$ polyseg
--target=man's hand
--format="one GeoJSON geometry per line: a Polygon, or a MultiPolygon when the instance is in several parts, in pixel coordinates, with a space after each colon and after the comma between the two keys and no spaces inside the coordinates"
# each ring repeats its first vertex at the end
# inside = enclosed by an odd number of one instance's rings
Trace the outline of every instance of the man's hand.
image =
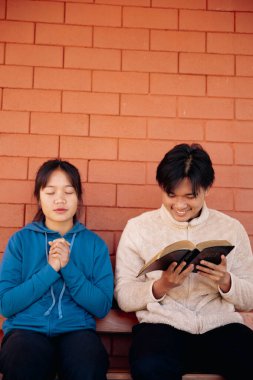
{"type": "Polygon", "coordinates": [[[230,290],[231,286],[231,277],[229,273],[227,271],[227,260],[226,258],[223,254],[221,257],[221,263],[217,265],[209,262],[207,261],[201,260],[200,265],[197,265],[196,268],[197,269],[199,274],[212,280],[217,284],[224,293],[226,293],[230,290]]]}
{"type": "Polygon", "coordinates": [[[194,268],[194,264],[190,264],[185,270],[183,270],[184,266],[185,268],[186,262],[183,261],[179,266],[176,262],[174,262],[170,265],[166,271],[163,271],[160,279],[154,282],[152,290],[153,292],[154,297],[158,299],[160,298],[170,290],[182,284],[187,276],[192,272],[194,268]]]}

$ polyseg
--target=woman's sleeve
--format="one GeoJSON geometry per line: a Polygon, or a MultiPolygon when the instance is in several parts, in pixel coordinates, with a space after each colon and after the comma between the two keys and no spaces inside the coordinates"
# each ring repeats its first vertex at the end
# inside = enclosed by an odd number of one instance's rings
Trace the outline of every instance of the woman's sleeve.
{"type": "Polygon", "coordinates": [[[109,311],[112,305],[113,289],[113,275],[111,263],[108,250],[106,244],[99,238],[97,238],[94,246],[93,259],[92,278],[88,279],[86,275],[81,271],[74,262],[70,259],[67,265],[61,269],[61,273],[73,299],[81,306],[91,314],[99,318],[103,318],[109,311]]]}
{"type": "Polygon", "coordinates": [[[24,255],[21,238],[18,234],[14,234],[10,239],[7,245],[0,267],[0,313],[7,318],[23,310],[32,304],[42,296],[59,277],[59,275],[48,263],[40,270],[32,275],[30,278],[23,281],[22,278],[23,254],[24,255]]]}

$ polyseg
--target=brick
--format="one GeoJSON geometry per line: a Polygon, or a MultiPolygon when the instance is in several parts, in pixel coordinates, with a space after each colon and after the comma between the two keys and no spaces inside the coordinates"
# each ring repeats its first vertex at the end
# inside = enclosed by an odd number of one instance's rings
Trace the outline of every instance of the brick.
{"type": "Polygon", "coordinates": [[[212,98],[202,98],[198,97],[194,98],[187,97],[181,97],[178,102],[179,111],[178,112],[180,117],[187,118],[195,118],[218,119],[232,119],[234,110],[233,103],[233,99],[226,99],[218,98],[220,99],[212,98]]]}
{"type": "MultiPolygon", "coordinates": [[[[107,0],[106,2],[107,4],[116,5],[133,5],[133,0],[107,0]]],[[[134,3],[135,6],[139,6],[148,7],[150,6],[150,0],[135,0],[134,3]]],[[[96,0],[96,3],[99,4],[104,4],[105,1],[103,0],[96,0]]],[[[73,0],[75,1],[77,0],[73,0]]]]}
{"type": "Polygon", "coordinates": [[[18,229],[19,228],[0,228],[1,239],[0,242],[0,252],[2,252],[4,251],[9,239],[18,229]]]}
{"type": "Polygon", "coordinates": [[[61,96],[60,91],[39,90],[31,89],[26,90],[10,89],[5,89],[3,93],[3,109],[6,110],[34,111],[46,111],[44,112],[56,111],[54,112],[60,111],[60,106],[61,96]]]}
{"type": "Polygon", "coordinates": [[[236,118],[242,120],[252,120],[253,118],[253,100],[241,99],[237,99],[236,102],[236,118]]]}
{"type": "Polygon", "coordinates": [[[109,207],[111,208],[99,207],[87,207],[87,223],[86,221],[87,228],[94,230],[108,231],[123,230],[126,224],[129,219],[136,216],[140,214],[145,210],[141,209],[121,208],[117,208],[109,207]]]}
{"type": "Polygon", "coordinates": [[[6,10],[6,6],[5,1],[1,1],[0,4],[0,19],[4,19],[5,17],[6,10]]]}
{"type": "Polygon", "coordinates": [[[119,159],[123,160],[136,161],[158,161],[169,149],[168,145],[168,141],[146,140],[131,140],[125,139],[119,141],[119,159]]]}
{"type": "Polygon", "coordinates": [[[236,54],[253,55],[253,36],[245,34],[225,33],[207,33],[207,52],[210,53],[232,54],[236,54]]]}
{"type": "Polygon", "coordinates": [[[236,56],[236,74],[239,76],[252,76],[253,78],[253,57],[247,56],[236,56]]]}
{"type": "Polygon", "coordinates": [[[130,28],[112,28],[94,27],[94,47],[109,48],[125,49],[136,50],[149,50],[149,31],[140,29],[130,28]]]}
{"type": "Polygon", "coordinates": [[[8,42],[21,43],[33,43],[34,41],[34,25],[31,23],[24,22],[8,21],[0,21],[0,41],[8,42]]]}
{"type": "Polygon", "coordinates": [[[127,185],[119,185],[117,193],[117,205],[120,207],[131,207],[154,208],[159,208],[161,204],[161,189],[157,186],[143,185],[145,186],[127,185]]]}
{"type": "Polygon", "coordinates": [[[252,213],[248,213],[242,212],[244,213],[236,212],[232,212],[234,211],[230,212],[229,211],[229,215],[234,218],[238,220],[242,223],[246,230],[248,234],[253,234],[252,213]]]}
{"type": "Polygon", "coordinates": [[[118,161],[112,161],[108,162],[102,161],[91,161],[89,165],[89,172],[88,176],[89,182],[110,183],[141,184],[145,184],[145,164],[143,163],[122,162],[118,161]]]}
{"type": "Polygon", "coordinates": [[[152,29],[178,29],[178,10],[172,10],[149,8],[145,9],[140,7],[124,7],[123,10],[123,26],[126,27],[147,28],[152,29]]]}
{"type": "Polygon", "coordinates": [[[121,115],[146,116],[172,117],[176,117],[176,97],[174,96],[145,95],[131,95],[126,94],[121,96],[121,115]]]}
{"type": "Polygon", "coordinates": [[[140,118],[116,116],[107,116],[91,115],[90,120],[90,136],[103,137],[109,137],[132,138],[130,137],[137,138],[146,138],[146,121],[144,118],[140,118]]]}
{"type": "Polygon", "coordinates": [[[31,203],[33,190],[33,183],[28,181],[6,180],[0,180],[0,202],[3,203],[15,203],[19,204],[26,203],[31,203]]]}
{"type": "Polygon", "coordinates": [[[253,142],[252,126],[252,122],[225,121],[219,121],[206,121],[206,139],[209,141],[213,141],[218,142],[216,141],[238,142],[243,142],[247,143],[249,142],[253,142]]]}
{"type": "Polygon", "coordinates": [[[117,6],[102,5],[88,4],[79,4],[66,4],[66,23],[69,24],[90,25],[114,27],[121,26],[121,7],[117,6]]]}
{"type": "MultiPolygon", "coordinates": [[[[29,158],[29,167],[28,178],[34,180],[37,172],[40,166],[47,160],[55,158],[56,157],[50,157],[52,158],[47,157],[49,158],[29,158]]],[[[87,181],[87,167],[88,163],[87,160],[77,159],[70,159],[72,160],[67,160],[71,163],[76,166],[80,174],[82,182],[87,181]]]]}
{"type": "Polygon", "coordinates": [[[91,49],[87,48],[67,47],[65,50],[65,59],[64,66],[71,68],[89,69],[114,70],[120,70],[121,58],[120,51],[109,49],[111,50],[105,49],[97,49],[93,48],[91,49]]]}
{"type": "Polygon", "coordinates": [[[81,114],[54,113],[41,113],[31,113],[31,133],[40,134],[66,135],[71,135],[88,136],[88,129],[89,119],[87,115],[81,114]]]}
{"type": "Polygon", "coordinates": [[[15,133],[28,133],[29,129],[29,112],[25,112],[5,111],[0,111],[0,132],[15,133]]]}
{"type": "Polygon", "coordinates": [[[190,52],[205,52],[205,32],[194,32],[172,31],[161,31],[151,30],[151,50],[159,50],[181,52],[179,51],[190,52]]]}
{"type": "Polygon", "coordinates": [[[247,166],[229,166],[221,165],[216,167],[215,172],[216,170],[216,176],[215,185],[219,187],[243,188],[253,188],[253,167],[247,166]]]}
{"type": "Polygon", "coordinates": [[[0,137],[0,154],[7,156],[13,156],[13,152],[15,152],[15,156],[20,157],[18,156],[29,157],[29,156],[36,157],[48,157],[57,156],[58,150],[58,137],[54,136],[46,136],[28,135],[22,134],[18,135],[8,134],[2,134],[0,137]]]}
{"type": "Polygon", "coordinates": [[[208,207],[222,211],[228,211],[233,210],[234,203],[233,202],[233,189],[217,188],[212,188],[208,195],[206,199],[208,207]]]}
{"type": "Polygon", "coordinates": [[[38,1],[22,0],[23,1],[15,0],[8,0],[7,14],[7,18],[10,19],[29,21],[34,21],[53,22],[60,23],[64,22],[64,4],[59,3],[55,2],[42,1],[38,1]]]}
{"type": "Polygon", "coordinates": [[[236,15],[236,32],[241,33],[253,33],[253,14],[251,13],[241,13],[237,12],[236,15]]]}
{"type": "Polygon", "coordinates": [[[31,88],[32,86],[33,74],[33,69],[29,67],[24,67],[12,66],[2,65],[4,66],[0,66],[0,82],[2,87],[17,88],[31,88]]]}
{"type": "Polygon", "coordinates": [[[98,92],[103,92],[126,93],[148,93],[149,85],[149,78],[147,73],[122,72],[95,71],[93,74],[92,83],[92,87],[93,91],[98,92]]]}
{"type": "Polygon", "coordinates": [[[152,6],[155,7],[167,8],[186,9],[206,9],[206,0],[152,0],[152,6]]]}
{"type": "Polygon", "coordinates": [[[232,165],[233,163],[233,148],[231,144],[225,143],[220,143],[220,144],[209,142],[204,142],[200,144],[204,147],[209,154],[213,163],[213,164],[232,165]]]}
{"type": "MultiPolygon", "coordinates": [[[[146,177],[146,183],[150,185],[152,185],[156,184],[156,172],[158,164],[158,161],[161,161],[164,155],[165,154],[161,154],[160,159],[155,163],[148,162],[146,165],[147,174],[146,177]]],[[[172,145],[169,147],[168,145],[168,150],[174,146],[172,145]]]]}
{"type": "Polygon", "coordinates": [[[39,22],[36,26],[36,37],[35,39],[37,44],[55,45],[70,46],[83,46],[92,47],[92,27],[69,25],[40,24],[39,22]]]}
{"type": "Polygon", "coordinates": [[[86,183],[84,186],[84,195],[85,205],[90,206],[116,206],[116,185],[114,184],[107,184],[103,183],[102,186],[99,182],[99,184],[95,183],[86,183]]]}
{"type": "Polygon", "coordinates": [[[63,112],[86,113],[90,113],[110,115],[117,114],[119,113],[119,95],[115,94],[97,93],[74,92],[68,91],[70,92],[63,92],[62,109],[63,112]]]}
{"type": "Polygon", "coordinates": [[[212,11],[190,10],[181,10],[179,14],[179,29],[188,30],[192,30],[209,31],[234,32],[234,14],[231,12],[218,12],[212,11]]]}
{"type": "Polygon", "coordinates": [[[0,157],[0,178],[3,179],[26,179],[27,177],[27,169],[28,165],[27,158],[19,157],[0,157]]]}
{"type": "Polygon", "coordinates": [[[137,51],[133,51],[129,50],[122,52],[122,70],[128,71],[147,72],[157,72],[172,73],[176,73],[178,69],[178,54],[174,52],[155,52],[137,51]]]}
{"type": "Polygon", "coordinates": [[[96,231],[96,232],[105,242],[109,250],[110,254],[111,255],[115,253],[114,246],[114,232],[100,231],[96,231]]]}
{"type": "Polygon", "coordinates": [[[202,121],[184,120],[167,119],[157,118],[152,118],[148,120],[148,138],[151,139],[177,140],[192,140],[199,141],[203,140],[204,136],[204,127],[202,121]]]}
{"type": "Polygon", "coordinates": [[[183,75],[169,74],[150,74],[150,93],[153,94],[181,95],[205,95],[206,89],[206,80],[204,76],[183,75]]]}
{"type": "Polygon", "coordinates": [[[253,190],[251,189],[239,189],[235,191],[235,210],[240,211],[244,211],[249,212],[253,211],[253,204],[252,200],[253,194],[253,190]]]}
{"type": "Polygon", "coordinates": [[[210,9],[222,11],[253,11],[253,5],[251,0],[237,1],[239,0],[209,0],[208,3],[208,9],[210,9]]]}
{"type": "Polygon", "coordinates": [[[72,158],[95,159],[117,159],[117,141],[114,139],[103,139],[88,137],[75,137],[63,136],[61,137],[60,152],[60,156],[66,158],[72,158]]]}
{"type": "Polygon", "coordinates": [[[218,77],[207,77],[207,94],[211,96],[237,97],[248,98],[253,97],[253,78],[233,77],[218,77]]]}
{"type": "Polygon", "coordinates": [[[56,69],[46,68],[35,68],[34,79],[34,88],[51,89],[73,90],[82,91],[91,91],[91,72],[83,70],[64,69],[60,69],[54,68],[56,69]]]}
{"type": "Polygon", "coordinates": [[[22,205],[4,204],[0,204],[0,226],[3,227],[21,227],[23,226],[24,214],[24,206],[22,205]]]}
{"type": "Polygon", "coordinates": [[[18,44],[7,44],[6,49],[6,64],[23,65],[34,66],[38,66],[61,67],[63,63],[63,47],[49,46],[30,45],[18,44]]]}
{"type": "Polygon", "coordinates": [[[253,144],[235,144],[234,148],[235,156],[235,164],[242,165],[253,165],[253,144]]]}
{"type": "Polygon", "coordinates": [[[4,56],[5,52],[4,54],[5,48],[3,43],[0,43],[0,64],[3,64],[4,62],[4,56]]]}
{"type": "Polygon", "coordinates": [[[209,54],[205,53],[180,53],[179,58],[179,72],[182,73],[218,75],[234,75],[235,66],[234,63],[234,56],[232,55],[209,54]]]}
{"type": "Polygon", "coordinates": [[[26,204],[25,207],[25,224],[31,223],[33,220],[34,216],[35,216],[38,209],[38,206],[34,204],[33,205],[29,204],[26,204]]]}

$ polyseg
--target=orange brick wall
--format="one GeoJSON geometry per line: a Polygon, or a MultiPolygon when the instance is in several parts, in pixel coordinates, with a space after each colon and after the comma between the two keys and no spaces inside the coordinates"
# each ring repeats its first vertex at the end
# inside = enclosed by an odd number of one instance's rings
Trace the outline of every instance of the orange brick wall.
{"type": "Polygon", "coordinates": [[[174,144],[184,142],[200,142],[210,153],[216,169],[216,183],[208,199],[209,205],[238,218],[245,226],[253,243],[253,0],[28,0],[0,0],[0,252],[2,252],[10,235],[30,220],[36,208],[32,195],[33,180],[38,167],[45,159],[59,157],[72,161],[81,170],[85,191],[85,204],[82,220],[106,240],[113,256],[125,222],[131,217],[160,205],[160,193],[155,181],[155,170],[158,162],[174,144]]]}

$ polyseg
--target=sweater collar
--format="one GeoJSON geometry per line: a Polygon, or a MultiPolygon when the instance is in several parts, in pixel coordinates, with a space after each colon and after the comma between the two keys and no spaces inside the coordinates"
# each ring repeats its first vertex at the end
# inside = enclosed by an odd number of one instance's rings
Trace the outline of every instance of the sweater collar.
{"type": "Polygon", "coordinates": [[[165,223],[172,225],[177,228],[184,229],[190,227],[194,227],[199,225],[206,221],[209,215],[209,210],[205,202],[204,202],[200,215],[189,222],[180,222],[175,220],[171,215],[164,205],[162,205],[160,209],[160,213],[161,217],[165,223]]]}

